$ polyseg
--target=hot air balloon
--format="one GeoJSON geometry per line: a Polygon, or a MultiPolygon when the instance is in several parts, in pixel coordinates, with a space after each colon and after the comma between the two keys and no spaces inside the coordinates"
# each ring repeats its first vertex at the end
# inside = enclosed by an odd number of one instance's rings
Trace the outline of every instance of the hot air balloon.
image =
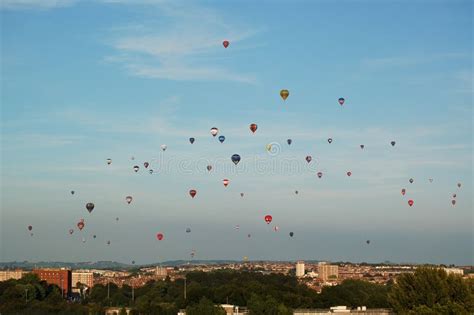
{"type": "Polygon", "coordinates": [[[451,202],[453,206],[456,204],[456,200],[454,198],[451,202]]]}
{"type": "Polygon", "coordinates": [[[119,221],[119,217],[117,217],[115,219],[117,223],[119,221]]]}
{"type": "Polygon", "coordinates": [[[295,236],[294,235],[294,232],[290,232],[289,235],[291,237],[295,236]]]}
{"type": "Polygon", "coordinates": [[[244,197],[244,193],[240,193],[240,196],[243,197],[244,197]]]}
{"type": "Polygon", "coordinates": [[[28,227],[29,232],[30,231],[32,231],[32,227],[33,228],[30,224],[28,227]]]}
{"type": "Polygon", "coordinates": [[[135,158],[134,156],[130,156],[132,157],[130,158],[132,161],[136,159],[135,158]]]}
{"type": "Polygon", "coordinates": [[[97,236],[95,235],[93,235],[93,237],[95,240],[97,236]]]}
{"type": "Polygon", "coordinates": [[[312,157],[310,156],[306,156],[305,161],[306,159],[307,163],[310,163],[312,161],[312,157]]]}
{"type": "Polygon", "coordinates": [[[295,190],[295,194],[298,194],[299,193],[298,190],[295,190]]]}
{"type": "Polygon", "coordinates": [[[71,191],[71,194],[74,195],[75,193],[75,191],[71,191]]]}
{"type": "Polygon", "coordinates": [[[323,174],[322,172],[318,172],[317,174],[318,178],[320,178],[324,175],[323,174]]]}
{"type": "Polygon", "coordinates": [[[235,227],[236,230],[239,230],[240,228],[239,224],[238,226],[237,224],[235,227]]]}
{"type": "Polygon", "coordinates": [[[414,182],[413,178],[410,178],[409,181],[411,183],[413,183],[414,182]]]}
{"type": "Polygon", "coordinates": [[[338,99],[339,104],[342,106],[344,104],[345,100],[345,99],[341,97],[341,98],[338,99]]]}
{"type": "Polygon", "coordinates": [[[139,166],[135,165],[133,168],[133,170],[137,173],[139,169],[139,166]]]}
{"type": "Polygon", "coordinates": [[[395,141],[391,141],[391,145],[394,146],[395,146],[396,142],[395,141]]]}
{"type": "Polygon", "coordinates": [[[206,167],[209,172],[212,170],[212,166],[211,165],[207,165],[207,167],[206,167]]]}
{"type": "Polygon", "coordinates": [[[192,251],[191,252],[190,254],[191,258],[194,258],[195,255],[195,251],[194,250],[192,251]]]}
{"type": "Polygon", "coordinates": [[[279,226],[274,226],[273,230],[276,232],[279,230],[279,226]]]}
{"type": "Polygon", "coordinates": [[[457,196],[457,194],[455,193],[451,196],[454,198],[458,197],[457,196]]]}
{"type": "Polygon", "coordinates": [[[186,233],[190,233],[191,231],[192,230],[188,227],[187,229],[186,227],[186,233]]]}
{"type": "Polygon", "coordinates": [[[251,234],[248,234],[247,237],[250,238],[251,238],[251,234]]]}
{"type": "Polygon", "coordinates": [[[236,165],[240,162],[241,158],[240,155],[236,154],[233,154],[231,158],[232,162],[236,165]]]}
{"type": "Polygon", "coordinates": [[[218,133],[218,128],[214,127],[210,129],[210,132],[213,137],[215,137],[218,133]]]}
{"type": "Polygon", "coordinates": [[[461,187],[461,183],[459,183],[457,185],[459,189],[461,187]]]}
{"type": "Polygon", "coordinates": [[[107,160],[107,164],[110,165],[112,163],[112,159],[108,158],[107,160]]]}
{"type": "Polygon", "coordinates": [[[83,236],[82,241],[84,244],[86,241],[86,240],[83,236]]]}
{"type": "Polygon", "coordinates": [[[132,264],[135,264],[135,261],[133,259],[132,264]]]}
{"type": "Polygon", "coordinates": [[[78,227],[81,232],[83,228],[84,228],[85,224],[83,221],[82,221],[81,221],[77,223],[77,227],[78,227]]]}
{"type": "Polygon", "coordinates": [[[167,145],[166,144],[162,144],[160,147],[162,151],[166,151],[167,147],[167,145]]]}
{"type": "Polygon", "coordinates": [[[132,196],[128,196],[125,198],[127,203],[130,204],[132,202],[133,198],[132,196]]]}
{"type": "Polygon", "coordinates": [[[253,134],[254,133],[255,133],[257,129],[257,124],[253,123],[249,125],[251,126],[249,127],[253,134]]]}
{"type": "Polygon", "coordinates": [[[331,139],[333,138],[328,138],[327,140],[329,144],[331,144],[333,140],[331,139]]]}
{"type": "Polygon", "coordinates": [[[280,91],[280,95],[284,101],[285,100],[286,100],[289,95],[289,91],[285,89],[284,89],[280,91]]]}
{"type": "Polygon", "coordinates": [[[218,139],[222,144],[225,140],[225,136],[222,135],[218,137],[218,139]]]}
{"type": "Polygon", "coordinates": [[[228,183],[229,185],[229,180],[227,179],[223,179],[223,181],[222,181],[224,186],[227,187],[228,183]]]}
{"type": "Polygon", "coordinates": [[[366,243],[369,244],[370,244],[370,240],[367,240],[366,243]]]}
{"type": "Polygon", "coordinates": [[[346,174],[348,174],[346,175],[350,177],[352,174],[351,170],[350,172],[349,170],[346,174]]]}
{"type": "Polygon", "coordinates": [[[433,181],[433,179],[431,178],[429,178],[429,182],[432,183],[433,181]]]}
{"type": "Polygon", "coordinates": [[[292,139],[287,139],[287,144],[290,145],[292,144],[292,139]]]}
{"type": "Polygon", "coordinates": [[[90,214],[92,212],[95,206],[94,203],[87,203],[86,206],[86,208],[90,214]]]}
{"type": "Polygon", "coordinates": [[[406,192],[406,190],[404,187],[401,191],[401,194],[404,196],[406,192]]]}
{"type": "Polygon", "coordinates": [[[266,146],[266,150],[269,152],[271,152],[272,146],[272,144],[267,144],[266,146]]]}
{"type": "Polygon", "coordinates": [[[106,244],[109,245],[111,244],[110,240],[108,240],[106,244]]]}
{"type": "Polygon", "coordinates": [[[362,144],[360,146],[361,149],[364,149],[365,146],[362,144]]]}
{"type": "Polygon", "coordinates": [[[408,203],[410,207],[414,204],[414,202],[411,198],[409,201],[408,199],[408,203]]]}
{"type": "Polygon", "coordinates": [[[148,162],[144,162],[144,167],[147,168],[148,168],[149,164],[148,162]]]}
{"type": "Polygon", "coordinates": [[[195,140],[196,139],[192,137],[190,138],[189,139],[190,143],[193,144],[195,140]]]}
{"type": "Polygon", "coordinates": [[[69,229],[69,234],[72,235],[74,231],[73,229],[69,229]]]}
{"type": "Polygon", "coordinates": [[[149,174],[153,174],[154,170],[153,172],[153,169],[150,169],[149,172],[149,174]]]}
{"type": "Polygon", "coordinates": [[[272,216],[270,215],[266,215],[264,218],[265,222],[268,224],[270,224],[272,221],[272,216]]]}
{"type": "Polygon", "coordinates": [[[159,241],[163,240],[164,236],[162,233],[157,233],[157,235],[156,236],[159,241]]]}
{"type": "Polygon", "coordinates": [[[192,198],[194,198],[197,193],[197,191],[193,189],[189,190],[189,193],[192,198]]]}
{"type": "Polygon", "coordinates": [[[223,44],[224,48],[227,48],[229,45],[230,44],[229,41],[225,40],[224,40],[222,44],[223,44]]]}

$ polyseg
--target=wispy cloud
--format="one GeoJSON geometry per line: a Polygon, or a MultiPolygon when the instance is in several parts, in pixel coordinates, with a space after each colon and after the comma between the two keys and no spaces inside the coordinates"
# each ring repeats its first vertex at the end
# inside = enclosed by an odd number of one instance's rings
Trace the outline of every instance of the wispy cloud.
{"type": "Polygon", "coordinates": [[[3,9],[17,10],[32,9],[50,9],[69,6],[77,2],[76,0],[2,0],[0,3],[0,8],[3,9]]]}
{"type": "MultiPolygon", "coordinates": [[[[230,40],[231,45],[248,39],[256,35],[260,30],[249,29],[231,25],[224,20],[219,12],[211,9],[189,5],[153,1],[161,18],[167,20],[166,26],[160,25],[142,24],[139,28],[135,25],[127,30],[129,34],[123,35],[123,30],[119,34],[115,33],[110,43],[116,51],[114,55],[105,57],[106,61],[122,64],[130,74],[137,76],[156,79],[209,81],[222,80],[250,83],[256,83],[256,78],[253,74],[241,73],[232,70],[227,66],[219,64],[222,59],[222,54],[229,53],[221,46],[224,39],[230,40]],[[209,59],[215,61],[210,63],[209,59]]],[[[121,3],[131,3],[127,1],[117,1],[121,3]]]]}

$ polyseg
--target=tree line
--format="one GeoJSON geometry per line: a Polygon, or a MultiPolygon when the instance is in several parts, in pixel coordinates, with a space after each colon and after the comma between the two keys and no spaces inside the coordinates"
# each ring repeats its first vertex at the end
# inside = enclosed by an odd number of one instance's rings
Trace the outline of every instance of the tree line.
{"type": "Polygon", "coordinates": [[[102,314],[106,306],[132,307],[132,314],[169,315],[176,315],[179,309],[186,309],[187,315],[221,315],[226,313],[215,304],[232,304],[247,308],[252,315],[291,315],[296,308],[327,308],[337,305],[343,305],[352,307],[363,306],[370,308],[391,308],[399,314],[469,314],[474,312],[474,280],[465,280],[457,275],[448,275],[444,270],[430,267],[420,267],[412,274],[401,274],[396,280],[385,285],[375,284],[361,280],[345,280],[340,285],[323,288],[320,294],[298,282],[295,277],[278,274],[265,275],[257,272],[223,270],[206,273],[202,272],[191,272],[186,274],[186,300],[184,296],[184,279],[157,281],[151,281],[133,291],[130,286],[119,287],[111,283],[108,289],[106,285],[95,285],[87,295],[79,302],[72,302],[62,299],[60,289],[54,285],[49,285],[44,281],[40,281],[36,275],[28,274],[19,280],[11,280],[0,282],[0,314],[102,314]]]}

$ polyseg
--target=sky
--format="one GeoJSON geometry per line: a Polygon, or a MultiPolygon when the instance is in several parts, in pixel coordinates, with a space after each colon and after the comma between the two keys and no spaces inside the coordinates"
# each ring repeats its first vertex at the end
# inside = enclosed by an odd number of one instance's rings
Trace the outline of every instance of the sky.
{"type": "Polygon", "coordinates": [[[88,261],[111,260],[141,264],[178,259],[189,260],[191,251],[197,252],[194,259],[309,260],[473,264],[472,109],[473,96],[472,1],[372,1],[281,1],[52,0],[1,1],[1,174],[0,261],[88,261]],[[209,133],[213,126],[227,139],[221,143],[209,133]],[[241,162],[235,166],[230,158],[235,153],[241,154],[241,162]],[[288,89],[291,95],[283,102],[279,90],[288,89]],[[80,232],[75,225],[82,217],[86,226],[80,232]],[[89,202],[96,204],[91,214],[84,207],[89,202]],[[263,221],[266,214],[274,216],[271,225],[263,221]],[[254,135],[249,129],[251,122],[259,126],[254,135]],[[189,196],[189,189],[198,190],[194,199],[189,196]],[[165,234],[162,242],[155,239],[158,232],[165,234]],[[130,205],[124,201],[127,195],[134,196],[130,205]],[[343,107],[337,103],[340,97],[346,98],[343,107]],[[231,181],[226,188],[222,183],[224,177],[231,181]],[[222,46],[223,39],[230,42],[228,49],[222,46]],[[455,192],[456,206],[450,204],[455,192]]]}

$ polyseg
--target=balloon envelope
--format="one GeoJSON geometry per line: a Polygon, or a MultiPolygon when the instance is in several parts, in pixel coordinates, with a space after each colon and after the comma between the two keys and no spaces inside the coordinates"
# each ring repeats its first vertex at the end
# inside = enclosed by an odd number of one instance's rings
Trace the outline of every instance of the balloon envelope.
{"type": "Polygon", "coordinates": [[[28,227],[29,232],[30,231],[31,231],[33,227],[30,225],[28,227]]]}
{"type": "Polygon", "coordinates": [[[284,89],[280,91],[280,95],[283,100],[286,100],[287,99],[289,95],[289,91],[285,89],[284,89]]]}
{"type": "Polygon", "coordinates": [[[414,202],[414,201],[410,199],[408,202],[408,203],[410,207],[413,206],[414,202]]]}
{"type": "Polygon", "coordinates": [[[225,140],[225,136],[221,135],[221,137],[220,135],[218,139],[222,144],[225,140]]]}
{"type": "Polygon", "coordinates": [[[292,144],[292,139],[287,139],[287,144],[290,145],[292,144]]]}
{"type": "Polygon", "coordinates": [[[133,168],[134,171],[137,172],[138,172],[139,168],[139,166],[135,165],[133,168]]]}
{"type": "Polygon", "coordinates": [[[240,155],[236,154],[235,154],[233,155],[232,155],[231,159],[234,164],[236,165],[240,162],[241,158],[240,155]]]}
{"type": "Polygon", "coordinates": [[[167,145],[165,144],[164,144],[159,147],[163,150],[161,151],[165,151],[167,149],[167,145]]]}
{"type": "Polygon", "coordinates": [[[323,174],[322,172],[318,172],[317,174],[318,178],[320,178],[324,175],[323,174]]]}
{"type": "Polygon", "coordinates": [[[229,180],[227,179],[223,179],[223,181],[222,181],[224,186],[227,187],[228,183],[229,185],[229,180]]]}
{"type": "Polygon", "coordinates": [[[395,146],[396,142],[395,141],[391,141],[391,145],[394,146],[395,146]]]}
{"type": "Polygon", "coordinates": [[[341,98],[338,99],[339,104],[342,106],[344,104],[345,100],[345,99],[341,97],[341,98]]]}
{"type": "Polygon", "coordinates": [[[86,206],[86,208],[90,214],[92,212],[95,206],[94,203],[87,203],[86,206]]]}
{"type": "Polygon", "coordinates": [[[197,193],[197,191],[193,189],[189,191],[189,192],[190,195],[193,199],[197,193]]]}
{"type": "Polygon", "coordinates": [[[249,126],[251,127],[249,127],[252,132],[252,133],[256,133],[255,132],[257,129],[257,124],[254,123],[249,126]]]}
{"type": "Polygon", "coordinates": [[[333,139],[332,141],[332,138],[328,138],[327,142],[328,140],[328,143],[332,143],[333,139]]]}
{"type": "Polygon", "coordinates": [[[157,233],[156,238],[157,236],[157,239],[161,241],[162,239],[163,241],[164,235],[161,233],[157,233]]]}
{"type": "Polygon", "coordinates": [[[270,215],[266,215],[264,218],[265,222],[268,224],[270,224],[272,221],[272,216],[270,215]]]}
{"type": "Polygon", "coordinates": [[[293,237],[294,235],[293,231],[292,233],[291,231],[289,234],[290,237],[293,237]]]}
{"type": "Polygon", "coordinates": [[[222,44],[223,44],[224,48],[227,48],[229,45],[230,44],[229,41],[225,40],[224,40],[222,44]]]}
{"type": "Polygon", "coordinates": [[[310,163],[312,161],[312,157],[310,156],[306,156],[305,161],[306,159],[307,163],[310,163]]]}
{"type": "Polygon", "coordinates": [[[133,198],[132,196],[128,196],[125,198],[127,203],[130,204],[132,202],[133,198]]]}
{"type": "Polygon", "coordinates": [[[107,163],[109,166],[112,162],[112,159],[108,158],[110,159],[107,159],[107,163]]]}
{"type": "Polygon", "coordinates": [[[190,138],[189,139],[190,143],[193,144],[195,140],[196,139],[192,137],[190,138]]]}
{"type": "Polygon", "coordinates": [[[214,127],[212,128],[211,128],[210,132],[213,137],[215,137],[218,133],[218,128],[214,127]]]}

